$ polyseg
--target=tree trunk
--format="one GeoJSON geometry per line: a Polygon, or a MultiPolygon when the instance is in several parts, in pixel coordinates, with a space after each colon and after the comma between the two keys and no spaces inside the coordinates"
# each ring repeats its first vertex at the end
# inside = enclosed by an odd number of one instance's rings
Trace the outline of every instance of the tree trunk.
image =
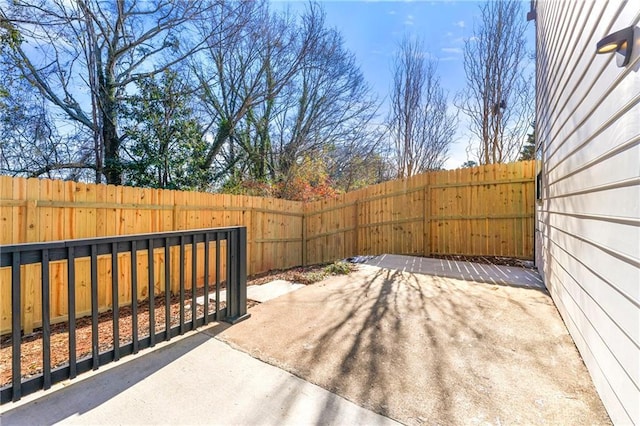
{"type": "Polygon", "coordinates": [[[101,99],[103,103],[102,110],[102,136],[105,149],[104,152],[104,173],[106,177],[107,184],[122,185],[122,166],[119,153],[120,141],[117,132],[117,124],[115,94],[112,75],[108,75],[107,80],[101,88],[101,99]]]}

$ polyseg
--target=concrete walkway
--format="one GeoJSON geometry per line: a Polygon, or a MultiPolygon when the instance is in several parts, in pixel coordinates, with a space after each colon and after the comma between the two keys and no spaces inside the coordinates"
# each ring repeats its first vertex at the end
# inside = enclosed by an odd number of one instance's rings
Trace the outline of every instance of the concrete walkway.
{"type": "Polygon", "coordinates": [[[196,424],[243,425],[304,425],[308,424],[339,425],[349,424],[376,425],[398,425],[394,421],[365,409],[345,399],[230,347],[212,336],[228,326],[218,325],[173,342],[157,350],[113,364],[95,374],[90,374],[56,390],[25,397],[25,401],[0,407],[0,424],[5,425],[38,425],[53,424],[106,425],[153,424],[192,425],[196,424]]]}
{"type": "MultiPolygon", "coordinates": [[[[261,285],[251,285],[247,287],[247,299],[256,301],[262,303],[299,289],[306,286],[303,284],[295,283],[284,280],[274,280],[261,285]]],[[[226,300],[226,290],[222,289],[220,292],[220,300],[226,300]]],[[[200,305],[204,305],[204,296],[201,296],[196,299],[196,303],[200,305]]],[[[216,297],[215,291],[209,293],[209,301],[215,301],[216,297]]]]}

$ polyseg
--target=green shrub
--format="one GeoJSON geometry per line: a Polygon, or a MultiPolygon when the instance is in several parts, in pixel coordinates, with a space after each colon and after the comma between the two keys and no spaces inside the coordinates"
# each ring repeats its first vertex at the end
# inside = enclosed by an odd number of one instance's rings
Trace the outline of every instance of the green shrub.
{"type": "Polygon", "coordinates": [[[346,275],[352,272],[352,265],[349,263],[341,261],[337,261],[329,265],[324,268],[324,272],[329,275],[346,275]]]}

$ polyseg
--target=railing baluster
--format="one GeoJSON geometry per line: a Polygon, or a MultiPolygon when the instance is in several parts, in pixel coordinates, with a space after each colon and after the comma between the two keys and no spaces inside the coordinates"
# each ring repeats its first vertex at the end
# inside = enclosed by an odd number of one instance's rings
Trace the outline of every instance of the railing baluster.
{"type": "Polygon", "coordinates": [[[238,256],[236,260],[238,275],[237,281],[238,295],[238,315],[242,316],[246,314],[247,298],[247,290],[246,286],[247,278],[247,239],[246,228],[243,227],[236,230],[238,236],[237,253],[238,256]]]}
{"type": "Polygon", "coordinates": [[[138,315],[137,282],[137,247],[136,242],[134,239],[131,243],[131,272],[132,276],[131,289],[131,308],[132,312],[131,316],[132,326],[132,332],[133,354],[137,353],[139,349],[138,334],[138,320],[137,315],[138,315]]]}
{"type": "Polygon", "coordinates": [[[216,238],[215,242],[216,246],[215,272],[215,291],[216,295],[215,304],[216,312],[215,316],[217,322],[221,320],[220,309],[220,245],[220,234],[216,232],[216,238]]]}
{"type": "Polygon", "coordinates": [[[194,330],[196,329],[197,305],[197,249],[196,238],[195,233],[192,237],[192,281],[191,285],[192,295],[192,324],[191,329],[194,330]]]}
{"type": "Polygon", "coordinates": [[[209,276],[209,260],[210,250],[209,243],[210,245],[209,237],[209,233],[207,232],[204,237],[204,281],[203,285],[204,291],[204,299],[203,303],[204,307],[204,324],[209,324],[209,282],[208,284],[209,276]]]}
{"type": "Polygon", "coordinates": [[[12,401],[18,401],[21,397],[21,308],[20,263],[20,252],[14,252],[12,258],[12,275],[11,280],[12,302],[12,401]]]}
{"type": "Polygon", "coordinates": [[[97,256],[97,246],[93,243],[90,249],[91,257],[90,255],[91,281],[90,285],[91,291],[91,301],[92,323],[92,369],[97,370],[99,366],[99,340],[98,313],[99,309],[98,302],[97,256]]]}
{"type": "Polygon", "coordinates": [[[246,230],[238,228],[222,228],[199,231],[190,231],[165,235],[126,236],[75,242],[38,243],[36,247],[9,247],[9,253],[2,256],[2,266],[11,266],[11,326],[12,348],[11,385],[4,387],[0,393],[2,403],[19,400],[22,396],[39,388],[47,390],[58,380],[75,378],[79,372],[98,369],[101,362],[118,361],[124,353],[137,353],[140,349],[156,345],[155,299],[156,293],[155,284],[156,280],[154,250],[164,247],[165,339],[170,340],[172,333],[171,302],[172,284],[171,249],[178,244],[180,257],[178,275],[180,295],[180,324],[172,330],[181,334],[213,319],[220,320],[224,311],[227,320],[235,321],[246,314],[246,289],[241,288],[246,282],[246,230]],[[41,262],[42,350],[42,375],[22,380],[22,309],[21,266],[41,262]],[[52,363],[52,334],[51,327],[53,287],[50,268],[52,260],[67,260],[68,368],[54,369],[52,363]],[[76,258],[90,258],[91,357],[78,360],[76,284],[76,258]],[[98,268],[98,256],[111,254],[111,299],[113,334],[113,352],[100,353],[99,284],[110,286],[108,282],[99,283],[98,268]],[[120,326],[119,250],[131,253],[131,344],[120,346],[120,326]],[[141,250],[148,250],[149,339],[141,339],[138,318],[138,241],[142,241],[141,250]],[[202,241],[204,245],[204,272],[203,276],[204,318],[198,318],[198,245],[202,241]],[[186,325],[186,247],[191,243],[191,321],[186,325]],[[215,277],[215,315],[209,317],[211,284],[215,277]],[[220,310],[221,281],[226,284],[226,307],[220,310]],[[211,274],[211,252],[215,248],[215,274],[211,274]],[[225,276],[221,277],[221,267],[226,268],[225,276]],[[221,256],[223,240],[225,256],[221,256]]]}
{"type": "Polygon", "coordinates": [[[235,307],[235,295],[234,288],[235,284],[234,279],[234,273],[233,250],[234,246],[233,241],[233,235],[231,231],[226,231],[227,247],[227,259],[226,278],[226,282],[227,318],[232,318],[236,316],[235,307]]]}
{"type": "Polygon", "coordinates": [[[113,339],[114,361],[118,361],[120,358],[120,349],[119,326],[119,292],[118,277],[119,273],[118,268],[118,244],[114,241],[111,245],[111,259],[112,281],[112,301],[113,339]]]}
{"type": "Polygon", "coordinates": [[[50,324],[50,294],[49,253],[48,249],[44,249],[42,252],[42,261],[41,265],[42,271],[42,317],[43,347],[43,389],[46,390],[51,387],[51,366],[50,339],[51,335],[50,324]]]}
{"type": "Polygon", "coordinates": [[[69,378],[71,379],[75,378],[77,374],[76,355],[76,313],[75,290],[75,250],[73,246],[68,247],[68,310],[69,332],[68,342],[69,350],[69,378]]]}
{"type": "Polygon", "coordinates": [[[149,238],[148,243],[148,283],[149,305],[149,327],[150,345],[151,347],[155,346],[155,288],[154,265],[154,257],[153,238],[149,238]]]}
{"type": "Polygon", "coordinates": [[[185,330],[185,326],[184,322],[185,318],[185,311],[184,307],[185,297],[185,258],[184,260],[185,252],[185,242],[184,235],[180,235],[180,257],[179,261],[180,267],[180,335],[184,334],[185,330]]]}
{"type": "Polygon", "coordinates": [[[170,331],[171,327],[171,301],[170,303],[171,295],[171,286],[170,263],[170,251],[169,238],[165,238],[165,257],[164,261],[165,283],[165,340],[168,341],[171,339],[171,335],[170,331]]]}

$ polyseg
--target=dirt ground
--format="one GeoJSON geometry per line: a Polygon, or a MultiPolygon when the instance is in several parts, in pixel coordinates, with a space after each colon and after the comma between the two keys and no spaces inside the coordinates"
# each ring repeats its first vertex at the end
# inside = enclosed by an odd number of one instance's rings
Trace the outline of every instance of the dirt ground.
{"type": "Polygon", "coordinates": [[[432,424],[611,424],[589,375],[550,297],[541,289],[485,284],[359,265],[358,270],[347,276],[331,278],[253,307],[251,319],[226,329],[217,337],[263,361],[279,367],[374,411],[409,425],[432,424]]]}

